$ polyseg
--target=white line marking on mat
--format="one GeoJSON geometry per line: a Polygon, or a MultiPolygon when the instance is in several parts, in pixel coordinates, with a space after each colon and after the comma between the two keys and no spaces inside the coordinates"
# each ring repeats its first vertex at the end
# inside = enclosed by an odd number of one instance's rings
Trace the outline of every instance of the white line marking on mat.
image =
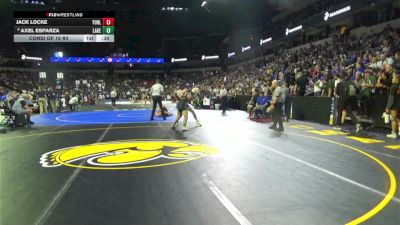
{"type": "MultiPolygon", "coordinates": [[[[307,162],[303,160],[290,155],[277,150],[268,146],[261,144],[258,143],[254,141],[248,140],[251,142],[255,145],[256,145],[263,148],[280,155],[298,162],[306,165],[310,167],[318,170],[326,174],[330,175],[348,183],[349,183],[358,187],[369,191],[384,197],[386,196],[386,193],[384,193],[380,191],[373,188],[367,186],[358,182],[342,176],[333,172],[315,165],[307,162]]],[[[400,203],[400,199],[394,196],[391,200],[397,203],[400,203]]]]}
{"type": "MultiPolygon", "coordinates": [[[[51,213],[57,205],[63,196],[69,188],[78,175],[82,169],[78,168],[74,170],[73,174],[69,177],[61,188],[52,199],[48,205],[42,213],[40,217],[36,220],[34,224],[36,225],[40,225],[44,224],[47,219],[51,214],[51,213]]],[[[102,141],[107,133],[108,133],[113,124],[110,124],[107,128],[98,139],[96,142],[97,143],[102,141]]],[[[79,165],[81,166],[85,164],[85,161],[82,161],[79,165]]]]}
{"type": "Polygon", "coordinates": [[[208,177],[206,174],[203,174],[202,177],[203,180],[218,199],[239,223],[241,225],[252,225],[252,223],[238,210],[235,206],[222,192],[208,177]]]}

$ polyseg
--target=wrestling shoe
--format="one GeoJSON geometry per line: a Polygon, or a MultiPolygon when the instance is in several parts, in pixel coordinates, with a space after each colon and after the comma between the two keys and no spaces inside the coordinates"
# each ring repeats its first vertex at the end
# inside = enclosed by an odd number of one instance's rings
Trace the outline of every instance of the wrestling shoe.
{"type": "Polygon", "coordinates": [[[391,132],[393,133],[387,135],[388,138],[396,139],[397,138],[397,134],[395,132],[391,132]]]}
{"type": "Polygon", "coordinates": [[[356,124],[356,133],[360,132],[363,128],[361,125],[362,124],[356,124]]]}

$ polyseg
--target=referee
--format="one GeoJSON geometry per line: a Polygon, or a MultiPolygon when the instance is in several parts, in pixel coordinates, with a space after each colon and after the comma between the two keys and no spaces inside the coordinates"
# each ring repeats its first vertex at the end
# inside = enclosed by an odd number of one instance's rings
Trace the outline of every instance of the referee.
{"type": "Polygon", "coordinates": [[[164,91],[164,89],[162,85],[160,84],[160,80],[158,79],[156,79],[156,83],[151,87],[150,92],[150,93],[152,97],[153,105],[152,112],[150,120],[154,120],[154,116],[157,104],[158,103],[161,112],[164,120],[166,120],[166,117],[162,108],[162,100],[161,95],[164,91]]]}
{"type": "Polygon", "coordinates": [[[283,96],[282,88],[280,87],[278,81],[273,79],[271,87],[273,90],[272,100],[271,103],[270,110],[274,110],[272,112],[273,125],[269,127],[269,128],[279,132],[283,132],[284,130],[283,122],[282,118],[283,116],[283,112],[282,110],[284,101],[283,96]],[[279,127],[278,129],[277,125],[278,123],[279,127]]]}
{"type": "Polygon", "coordinates": [[[118,95],[115,88],[112,88],[112,91],[110,92],[111,102],[113,108],[116,108],[116,100],[118,95]]]}

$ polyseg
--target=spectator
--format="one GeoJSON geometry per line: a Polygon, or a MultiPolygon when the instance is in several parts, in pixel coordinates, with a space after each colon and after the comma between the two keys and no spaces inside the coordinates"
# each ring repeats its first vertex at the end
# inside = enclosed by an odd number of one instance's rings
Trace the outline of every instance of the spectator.
{"type": "Polygon", "coordinates": [[[306,87],[308,83],[308,79],[306,75],[305,74],[301,74],[301,75],[296,81],[296,92],[298,96],[305,96],[306,91],[306,87]]]}
{"type": "Polygon", "coordinates": [[[117,93],[115,88],[114,87],[110,93],[112,107],[115,108],[116,106],[117,93]]]}
{"type": "Polygon", "coordinates": [[[37,97],[39,108],[40,114],[47,113],[47,99],[45,90],[41,87],[40,86],[37,93],[37,97]]]}
{"type": "Polygon", "coordinates": [[[323,78],[319,78],[321,79],[317,79],[317,80],[314,84],[314,96],[321,96],[324,85],[323,80],[323,78]]]}
{"type": "Polygon", "coordinates": [[[283,111],[284,117],[286,122],[289,122],[290,113],[290,109],[289,92],[289,88],[288,88],[286,83],[283,83],[282,88],[282,96],[281,96],[283,104],[283,111]]]}
{"type": "Polygon", "coordinates": [[[329,74],[326,83],[325,81],[324,87],[322,92],[322,96],[324,96],[333,97],[334,87],[335,89],[335,84],[334,84],[335,82],[332,76],[330,75],[329,74]]]}
{"type": "Polygon", "coordinates": [[[70,110],[73,111],[77,110],[78,105],[79,101],[79,99],[78,95],[76,95],[71,98],[70,99],[68,103],[70,107],[70,110]]]}
{"type": "Polygon", "coordinates": [[[368,116],[371,116],[372,114],[372,104],[371,97],[373,93],[375,90],[376,81],[376,77],[373,75],[372,70],[366,70],[365,72],[365,76],[361,84],[361,89],[360,93],[361,95],[361,99],[363,103],[364,114],[368,116]]]}
{"type": "Polygon", "coordinates": [[[343,71],[341,75],[341,80],[338,84],[336,89],[337,103],[338,116],[337,121],[338,121],[338,125],[343,126],[346,120],[347,113],[349,115],[352,121],[356,126],[356,132],[360,131],[362,127],[357,118],[356,113],[357,97],[356,92],[356,88],[354,84],[350,79],[350,76],[343,71]]]}
{"type": "Polygon", "coordinates": [[[392,84],[390,88],[388,101],[385,112],[391,115],[392,119],[391,124],[391,134],[388,134],[387,137],[392,138],[397,138],[399,135],[400,137],[399,124],[400,100],[400,89],[399,85],[400,83],[399,74],[394,73],[392,77],[392,84]]]}
{"type": "Polygon", "coordinates": [[[49,88],[48,91],[48,97],[50,105],[51,112],[54,113],[58,111],[59,99],[58,94],[56,92],[51,90],[51,88],[49,88]]]}
{"type": "Polygon", "coordinates": [[[221,89],[219,90],[219,94],[221,102],[222,110],[222,114],[225,115],[226,113],[226,112],[228,101],[227,97],[228,93],[227,88],[226,90],[225,85],[221,85],[221,89]]]}
{"type": "MultiPolygon", "coordinates": [[[[269,106],[270,102],[269,100],[270,100],[268,96],[262,94],[260,97],[258,97],[257,101],[256,110],[258,110],[262,117],[266,117],[266,111],[269,106]]],[[[256,112],[255,114],[257,114],[256,112]]]]}
{"type": "MultiPolygon", "coordinates": [[[[29,124],[35,124],[30,119],[33,113],[32,108],[27,105],[28,95],[24,93],[17,98],[12,106],[12,110],[15,114],[19,116],[23,116],[25,121],[25,115],[26,117],[26,123],[29,124]]],[[[20,124],[18,125],[22,125],[24,124],[20,124]]]]}
{"type": "Polygon", "coordinates": [[[257,100],[259,96],[258,92],[256,88],[253,88],[252,92],[252,96],[250,100],[247,105],[247,110],[249,117],[250,119],[252,114],[252,113],[255,107],[256,107],[257,101],[257,100]]]}
{"type": "Polygon", "coordinates": [[[378,81],[377,79],[375,94],[380,95],[387,96],[388,94],[389,89],[391,86],[392,80],[391,73],[389,72],[380,72],[378,76],[378,81]]]}

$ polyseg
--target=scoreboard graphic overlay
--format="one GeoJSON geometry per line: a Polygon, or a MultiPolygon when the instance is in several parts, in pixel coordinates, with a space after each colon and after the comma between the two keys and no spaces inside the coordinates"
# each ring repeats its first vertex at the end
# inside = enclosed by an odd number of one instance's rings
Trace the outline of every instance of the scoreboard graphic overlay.
{"type": "Polygon", "coordinates": [[[55,12],[33,11],[14,11],[14,42],[114,42],[115,24],[115,19],[114,12],[104,11],[78,12],[55,12]]]}

